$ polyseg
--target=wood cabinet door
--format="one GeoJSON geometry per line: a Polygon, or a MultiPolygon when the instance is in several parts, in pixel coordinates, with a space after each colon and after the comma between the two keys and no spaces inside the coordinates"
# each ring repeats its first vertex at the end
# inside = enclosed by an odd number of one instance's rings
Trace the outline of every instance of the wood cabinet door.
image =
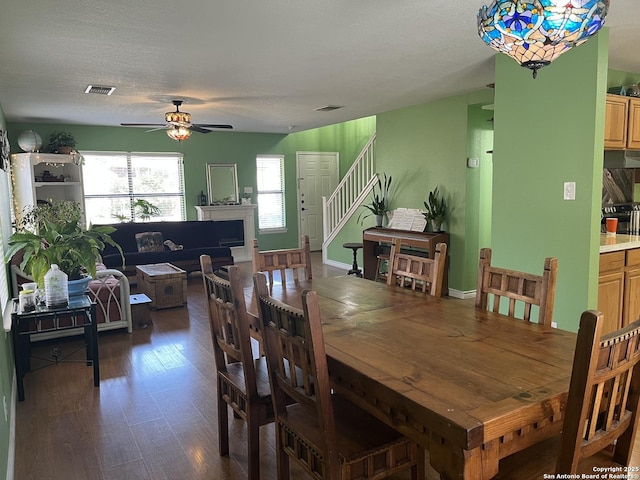
{"type": "Polygon", "coordinates": [[[625,326],[640,318],[640,268],[638,268],[627,271],[625,275],[624,296],[623,326],[625,326]]]}
{"type": "Polygon", "coordinates": [[[640,98],[631,98],[629,101],[628,130],[627,139],[627,147],[631,149],[640,149],[640,98]]]}
{"type": "Polygon", "coordinates": [[[607,273],[600,274],[598,286],[598,310],[604,314],[605,323],[603,329],[603,334],[619,329],[622,325],[622,313],[625,273],[622,271],[607,273]]]}
{"type": "Polygon", "coordinates": [[[605,127],[604,149],[625,149],[627,144],[628,111],[629,107],[629,98],[620,96],[608,94],[606,100],[605,127]]]}

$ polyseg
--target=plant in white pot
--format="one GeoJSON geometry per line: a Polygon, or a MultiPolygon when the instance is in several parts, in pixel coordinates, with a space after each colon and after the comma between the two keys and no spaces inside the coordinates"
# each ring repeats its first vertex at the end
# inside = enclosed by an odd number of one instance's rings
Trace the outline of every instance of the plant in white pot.
{"type": "Polygon", "coordinates": [[[86,285],[96,274],[96,262],[107,244],[112,245],[119,250],[124,264],[124,258],[121,248],[110,236],[116,229],[105,225],[92,226],[85,230],[82,224],[82,213],[79,205],[69,200],[27,207],[23,213],[22,220],[16,231],[9,239],[9,247],[6,254],[8,262],[15,256],[22,258],[18,267],[41,286],[45,275],[54,263],[67,275],[69,282],[83,279],[86,283],[84,287],[80,286],[82,292],[86,290],[86,285]]]}
{"type": "Polygon", "coordinates": [[[428,194],[428,202],[423,202],[426,210],[423,214],[425,217],[433,232],[438,232],[442,231],[442,225],[446,217],[447,209],[445,201],[439,191],[437,185],[435,189],[428,194]]]}
{"type": "Polygon", "coordinates": [[[360,222],[371,215],[375,215],[377,228],[382,226],[383,218],[390,209],[389,191],[393,177],[387,176],[384,172],[384,182],[378,174],[377,183],[373,185],[372,197],[369,203],[363,204],[362,206],[371,212],[363,216],[362,213],[359,217],[360,222]]]}

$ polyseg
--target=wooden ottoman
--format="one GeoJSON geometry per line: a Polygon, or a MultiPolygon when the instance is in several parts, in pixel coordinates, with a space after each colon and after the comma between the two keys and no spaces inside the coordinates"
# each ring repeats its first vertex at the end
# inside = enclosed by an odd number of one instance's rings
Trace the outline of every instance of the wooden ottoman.
{"type": "Polygon", "coordinates": [[[152,301],[150,305],[152,309],[160,309],[185,306],[187,302],[187,286],[186,271],[179,268],[169,263],[161,263],[157,264],[140,265],[136,266],[136,273],[138,290],[150,297],[152,301]]]}

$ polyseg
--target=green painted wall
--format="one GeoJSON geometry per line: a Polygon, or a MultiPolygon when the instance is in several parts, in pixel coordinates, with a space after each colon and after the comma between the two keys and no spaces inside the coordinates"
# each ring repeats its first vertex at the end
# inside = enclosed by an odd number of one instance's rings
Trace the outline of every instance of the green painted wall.
{"type": "Polygon", "coordinates": [[[640,81],[640,74],[627,72],[616,70],[610,69],[608,71],[607,84],[607,88],[611,87],[620,86],[624,86],[634,84],[638,84],[640,81]]]}
{"type": "Polygon", "coordinates": [[[491,207],[493,164],[492,154],[488,153],[493,149],[493,110],[484,110],[481,105],[471,105],[468,110],[468,158],[478,158],[480,165],[476,168],[466,168],[466,209],[465,264],[462,284],[466,292],[475,290],[477,283],[477,262],[473,262],[473,258],[477,258],[481,248],[491,246],[491,207]]]}
{"type": "MultiPolygon", "coordinates": [[[[4,333],[4,328],[0,337],[0,411],[3,412],[2,399],[6,399],[7,409],[12,405],[13,391],[14,365],[11,334],[4,333]]],[[[6,249],[8,236],[11,230],[10,221],[10,210],[12,203],[10,199],[8,187],[9,183],[8,175],[0,169],[0,237],[6,249]]],[[[7,472],[9,459],[10,427],[13,413],[11,410],[7,421],[4,414],[0,414],[0,478],[7,478],[7,472]]],[[[4,114],[0,105],[0,129],[4,130],[6,126],[4,114]]],[[[0,309],[5,309],[3,304],[0,309]]],[[[3,263],[3,269],[7,266],[3,263]]]]}
{"type": "MultiPolygon", "coordinates": [[[[443,228],[450,233],[450,260],[449,287],[461,291],[474,289],[476,280],[473,273],[477,260],[477,249],[472,252],[474,258],[466,258],[470,254],[465,246],[468,238],[478,238],[478,221],[467,223],[468,202],[477,203],[479,198],[467,198],[468,113],[470,105],[492,103],[493,90],[488,89],[477,92],[448,98],[427,104],[415,106],[379,114],[377,118],[377,145],[376,162],[378,171],[393,175],[395,187],[392,199],[392,208],[402,207],[423,209],[428,193],[438,185],[448,205],[448,217],[443,228]]],[[[472,192],[479,195],[479,190],[472,192]]]]}
{"type": "Polygon", "coordinates": [[[597,306],[597,288],[605,95],[606,91],[608,31],[604,30],[591,40],[567,53],[540,71],[536,80],[532,79],[531,73],[505,55],[496,55],[495,122],[494,126],[492,246],[496,265],[523,271],[541,272],[544,257],[553,256],[560,258],[554,317],[560,329],[576,330],[581,312],[597,306]],[[576,181],[576,201],[563,201],[563,185],[565,181],[576,181]]]}
{"type": "Polygon", "coordinates": [[[285,156],[285,178],[287,233],[257,235],[261,249],[290,248],[298,245],[296,190],[296,151],[324,151],[339,152],[341,176],[347,170],[375,130],[375,116],[362,119],[289,135],[229,132],[222,131],[204,135],[194,134],[187,141],[179,143],[172,140],[162,131],[150,132],[137,128],[109,127],[40,123],[11,123],[8,127],[13,153],[20,152],[16,139],[22,131],[32,129],[39,133],[45,146],[52,130],[61,130],[70,132],[75,136],[78,150],[154,152],[181,152],[184,156],[184,169],[187,219],[196,220],[197,197],[201,190],[207,191],[205,167],[207,163],[236,163],[238,167],[238,181],[240,193],[246,185],[256,190],[255,158],[259,154],[277,154],[285,156]]]}

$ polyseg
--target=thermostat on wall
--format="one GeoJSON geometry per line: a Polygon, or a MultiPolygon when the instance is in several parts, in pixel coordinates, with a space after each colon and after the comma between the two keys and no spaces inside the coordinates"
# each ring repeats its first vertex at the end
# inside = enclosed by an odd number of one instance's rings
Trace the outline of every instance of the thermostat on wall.
{"type": "Polygon", "coordinates": [[[470,157],[472,158],[468,158],[467,163],[468,168],[478,168],[479,164],[479,158],[475,157],[470,157]]]}

